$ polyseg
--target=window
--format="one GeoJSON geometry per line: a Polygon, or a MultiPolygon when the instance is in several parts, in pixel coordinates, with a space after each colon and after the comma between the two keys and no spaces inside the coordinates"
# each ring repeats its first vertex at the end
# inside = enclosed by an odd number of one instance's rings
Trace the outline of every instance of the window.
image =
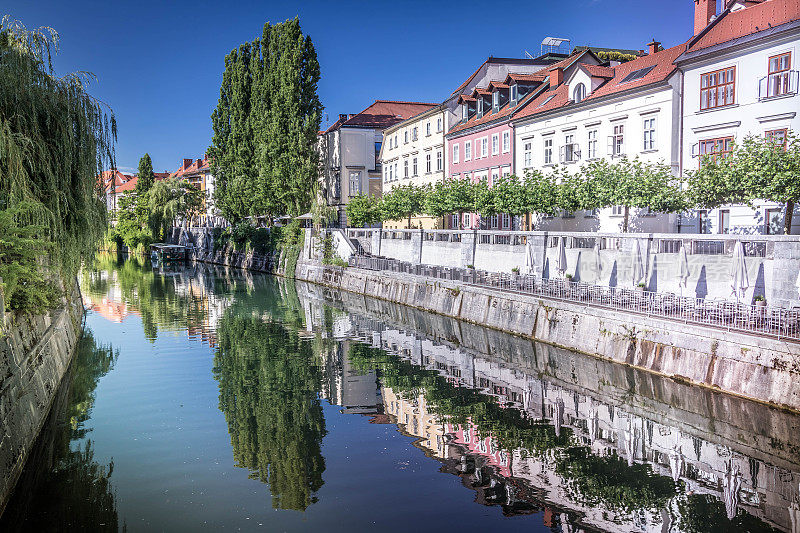
{"type": "Polygon", "coordinates": [[[656,120],[654,116],[651,118],[645,118],[643,122],[643,150],[646,151],[655,149],[656,120]]]}
{"type": "Polygon", "coordinates": [[[563,163],[567,163],[576,162],[580,157],[580,153],[579,146],[574,141],[574,134],[567,134],[565,137],[565,144],[561,147],[560,156],[560,161],[563,163]]]}
{"type": "Polygon", "coordinates": [[[553,94],[549,96],[538,106],[540,108],[544,106],[552,100],[552,99],[557,95],[553,94]]]}
{"type": "Polygon", "coordinates": [[[464,153],[464,161],[470,161],[472,153],[471,155],[472,142],[470,141],[466,141],[464,145],[465,148],[464,153]]]}
{"type": "Polygon", "coordinates": [[[392,182],[393,176],[392,169],[392,165],[388,165],[388,181],[392,182]]]}
{"type": "Polygon", "coordinates": [[[706,234],[710,233],[710,222],[708,212],[707,210],[698,210],[698,226],[699,224],[698,231],[702,234],[706,234]]]}
{"type": "Polygon", "coordinates": [[[588,149],[587,156],[589,160],[594,159],[598,157],[597,150],[597,130],[589,130],[588,133],[588,149]]]}
{"type": "Polygon", "coordinates": [[[395,134],[394,139],[394,147],[397,148],[398,146],[398,138],[397,134],[395,134]]]}
{"type": "Polygon", "coordinates": [[[528,168],[532,166],[532,141],[528,141],[523,144],[523,167],[528,168]]]}
{"type": "Polygon", "coordinates": [[[412,141],[416,141],[418,138],[418,127],[415,126],[412,130],[412,141]]]}
{"type": "Polygon", "coordinates": [[[517,84],[514,84],[510,86],[510,99],[512,104],[516,104],[518,99],[518,88],[517,84]]]}
{"type": "Polygon", "coordinates": [[[701,83],[700,106],[700,110],[711,109],[733,104],[735,97],[735,67],[730,67],[725,69],[701,75],[701,83]]]}
{"type": "Polygon", "coordinates": [[[547,165],[553,164],[552,156],[553,138],[551,137],[544,140],[544,164],[547,165]]]}
{"type": "Polygon", "coordinates": [[[409,176],[409,163],[408,159],[405,159],[404,162],[404,173],[403,177],[406,178],[410,177],[409,176]]]}
{"type": "Polygon", "coordinates": [[[509,152],[510,148],[510,132],[503,132],[502,143],[502,149],[503,153],[505,153],[509,152]]]}
{"type": "Polygon", "coordinates": [[[608,153],[612,156],[620,156],[624,154],[624,125],[621,124],[613,127],[613,135],[609,137],[608,153]]]}
{"type": "Polygon", "coordinates": [[[769,58],[768,75],[767,97],[779,96],[789,94],[790,90],[790,79],[791,53],[789,52],[775,56],[769,58]]]}
{"type": "MultiPolygon", "coordinates": [[[[459,144],[453,144],[453,149],[452,160],[454,164],[459,163],[459,144]]],[[[465,143],[465,161],[469,160],[469,147],[467,143],[465,143]]]]}
{"type": "Polygon", "coordinates": [[[787,144],[787,135],[788,131],[785,127],[784,129],[770,130],[765,132],[765,137],[767,142],[776,144],[786,150],[787,144]]]}
{"type": "Polygon", "coordinates": [[[388,167],[384,167],[383,170],[383,181],[384,183],[388,183],[389,169],[388,167]]]}
{"type": "Polygon", "coordinates": [[[719,158],[724,158],[731,152],[733,144],[733,137],[725,137],[721,138],[711,139],[700,141],[699,148],[700,164],[702,164],[705,158],[708,158],[715,162],[719,158]]]}
{"type": "Polygon", "coordinates": [[[612,207],[612,215],[618,216],[623,215],[624,215],[624,206],[616,205],[612,207]]]}
{"type": "Polygon", "coordinates": [[[719,211],[719,233],[724,234],[730,234],[730,210],[724,209],[719,211]]]}
{"type": "Polygon", "coordinates": [[[437,171],[442,171],[443,169],[443,162],[442,151],[438,150],[436,155],[437,161],[436,165],[437,171]]]}
{"type": "Polygon", "coordinates": [[[361,194],[361,171],[352,171],[349,173],[350,189],[350,196],[356,196],[361,194]]]}
{"type": "Polygon", "coordinates": [[[492,155],[497,155],[499,152],[499,135],[497,134],[493,134],[491,138],[492,144],[492,155]]]}
{"type": "Polygon", "coordinates": [[[640,69],[631,72],[627,75],[619,82],[620,84],[629,82],[637,80],[642,78],[655,68],[655,66],[651,66],[640,69]]]}
{"type": "Polygon", "coordinates": [[[407,129],[404,133],[404,144],[407,144],[409,141],[409,137],[407,129]]]}
{"type": "Polygon", "coordinates": [[[500,95],[499,91],[494,91],[492,94],[492,104],[493,112],[497,112],[499,109],[499,99],[500,95]]]}
{"type": "Polygon", "coordinates": [[[426,155],[426,173],[429,174],[431,173],[431,155],[432,154],[428,153],[426,155]]]}
{"type": "Polygon", "coordinates": [[[478,118],[482,117],[483,115],[483,97],[479,96],[477,100],[477,114],[478,118]]]}
{"type": "Polygon", "coordinates": [[[462,119],[463,121],[467,121],[468,119],[468,105],[469,104],[466,103],[462,104],[462,119]]]}
{"type": "Polygon", "coordinates": [[[492,169],[491,174],[491,181],[489,184],[490,186],[495,183],[499,178],[499,168],[497,169],[492,169]]]}
{"type": "Polygon", "coordinates": [[[508,213],[503,213],[502,216],[502,221],[503,229],[509,229],[510,227],[510,217],[508,213]]]}
{"type": "Polygon", "coordinates": [[[497,214],[491,216],[491,227],[492,229],[496,229],[498,228],[498,224],[499,218],[497,214]]]}
{"type": "Polygon", "coordinates": [[[441,132],[442,130],[442,118],[437,118],[437,132],[441,132]]]}
{"type": "Polygon", "coordinates": [[[765,210],[765,233],[770,235],[783,233],[783,209],[779,208],[774,208],[765,210]]]}
{"type": "Polygon", "coordinates": [[[586,86],[582,83],[578,83],[573,92],[573,100],[576,104],[580,102],[586,97],[586,86]]]}
{"type": "Polygon", "coordinates": [[[395,181],[399,179],[398,164],[399,163],[395,163],[394,166],[394,179],[395,181]]]}
{"type": "Polygon", "coordinates": [[[488,155],[488,137],[485,137],[481,138],[481,157],[487,157],[488,155]]]}
{"type": "Polygon", "coordinates": [[[412,176],[418,176],[418,161],[417,157],[414,157],[412,163],[412,176]]]}
{"type": "Polygon", "coordinates": [[[431,134],[431,124],[432,123],[428,122],[426,124],[426,136],[430,136],[431,134]]]}
{"type": "Polygon", "coordinates": [[[454,213],[451,217],[450,223],[451,229],[460,229],[459,219],[459,215],[454,213]]]}

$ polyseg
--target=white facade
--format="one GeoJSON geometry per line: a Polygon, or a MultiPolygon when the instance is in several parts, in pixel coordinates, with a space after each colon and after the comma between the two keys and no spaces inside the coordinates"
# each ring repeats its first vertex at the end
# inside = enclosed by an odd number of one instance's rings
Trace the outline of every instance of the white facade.
{"type": "MultiPolygon", "coordinates": [[[[764,31],[723,44],[685,53],[677,62],[684,74],[683,159],[683,171],[695,170],[700,166],[701,154],[714,153],[730,145],[730,140],[738,144],[748,135],[764,137],[771,132],[800,131],[800,97],[798,93],[798,54],[800,50],[800,25],[791,22],[784,31],[764,31]],[[724,101],[708,100],[707,88],[700,87],[703,80],[714,83],[725,91],[724,101]],[[783,59],[780,73],[770,75],[770,58],[783,59]]],[[[743,205],[734,205],[697,213],[693,220],[687,222],[691,228],[683,231],[710,233],[783,233],[784,206],[775,202],[757,201],[754,208],[743,205]]],[[[800,233],[800,211],[795,209],[793,233],[800,233]]],[[[755,7],[745,8],[745,14],[755,7]]]]}
{"type": "MultiPolygon", "coordinates": [[[[515,173],[522,178],[527,170],[537,170],[547,175],[558,164],[571,171],[577,170],[583,165],[599,159],[617,160],[623,156],[667,164],[679,176],[680,100],[680,74],[676,71],[666,81],[579,102],[573,102],[550,111],[514,121],[515,129],[515,173]]],[[[535,230],[554,231],[586,231],[621,232],[623,227],[624,211],[620,206],[589,212],[563,213],[553,217],[541,216],[535,224],[535,230]]],[[[670,214],[651,214],[645,210],[631,209],[629,217],[629,232],[678,232],[678,216],[670,214]]],[[[617,79],[605,80],[592,75],[581,65],[575,65],[565,72],[565,80],[570,98],[574,100],[576,90],[584,92],[588,98],[603,82],[617,84],[617,79]]]]}

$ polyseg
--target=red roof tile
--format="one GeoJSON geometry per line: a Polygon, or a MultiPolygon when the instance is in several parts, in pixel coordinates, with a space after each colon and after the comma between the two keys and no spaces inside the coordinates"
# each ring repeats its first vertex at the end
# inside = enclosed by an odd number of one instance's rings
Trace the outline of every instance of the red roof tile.
{"type": "Polygon", "coordinates": [[[519,101],[518,105],[512,107],[508,102],[496,112],[492,113],[491,110],[478,119],[476,114],[467,121],[453,126],[448,133],[452,133],[464,130],[479,125],[491,123],[504,118],[508,118],[538,94],[537,90],[533,90],[519,101]]]}
{"type": "Polygon", "coordinates": [[[532,74],[520,74],[512,73],[508,74],[504,82],[509,85],[511,81],[522,82],[539,82],[544,81],[548,76],[540,71],[532,74]]]}
{"type": "Polygon", "coordinates": [[[681,44],[676,46],[617,65],[614,69],[614,76],[587,96],[586,100],[600,98],[615,93],[664,81],[678,69],[674,64],[675,59],[685,50],[685,45],[681,44]],[[623,82],[626,76],[632,72],[653,66],[654,68],[641,78],[628,82],[623,82]]]}
{"type": "Polygon", "coordinates": [[[325,131],[326,133],[337,129],[343,126],[365,127],[379,129],[384,129],[407,119],[434,108],[440,104],[432,103],[412,102],[383,100],[376,100],[375,102],[358,114],[348,116],[347,120],[340,119],[325,131]]]}
{"type": "Polygon", "coordinates": [[[134,190],[136,185],[138,182],[138,177],[134,176],[134,177],[116,188],[115,191],[117,193],[121,193],[128,192],[134,190]]]}
{"type": "Polygon", "coordinates": [[[698,50],[726,42],[793,21],[800,20],[800,0],[768,0],[767,1],[734,11],[723,11],[722,15],[712,22],[708,28],[689,44],[687,51],[698,50]]]}
{"type": "Polygon", "coordinates": [[[610,78],[614,78],[615,71],[613,67],[609,67],[596,65],[582,64],[580,67],[587,71],[588,74],[593,77],[610,78]]]}
{"type": "Polygon", "coordinates": [[[555,88],[551,88],[537,95],[537,97],[527,103],[524,108],[515,114],[515,118],[523,118],[563,106],[569,102],[568,87],[564,83],[555,88]]]}

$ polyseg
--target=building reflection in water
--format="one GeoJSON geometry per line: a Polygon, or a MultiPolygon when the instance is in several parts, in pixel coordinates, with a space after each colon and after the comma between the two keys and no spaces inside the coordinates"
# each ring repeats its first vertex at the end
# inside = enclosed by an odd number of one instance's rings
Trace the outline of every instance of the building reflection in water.
{"type": "Polygon", "coordinates": [[[782,411],[662,378],[622,366],[408,308],[303,283],[293,283],[233,270],[195,265],[185,272],[152,274],[157,280],[141,281],[118,267],[111,282],[96,278],[94,295],[149,317],[155,332],[181,329],[216,348],[215,365],[220,388],[220,407],[225,414],[237,463],[271,486],[274,507],[303,510],[316,501],[325,466],[320,444],[326,432],[320,399],[341,407],[343,412],[367,416],[372,423],[394,423],[402,433],[415,437],[415,446],[441,463],[441,472],[458,476],[480,504],[499,507],[505,515],[540,513],[544,525],[556,531],[612,530],[667,531],[792,531],[800,529],[798,417],[782,411]],[[159,291],[159,303],[147,302],[154,291],[159,291]]]}

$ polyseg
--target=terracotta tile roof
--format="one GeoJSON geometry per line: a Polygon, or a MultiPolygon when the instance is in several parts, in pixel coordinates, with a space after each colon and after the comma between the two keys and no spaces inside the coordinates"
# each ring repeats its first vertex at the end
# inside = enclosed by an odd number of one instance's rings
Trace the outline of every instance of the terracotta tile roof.
{"type": "Polygon", "coordinates": [[[195,175],[202,172],[209,170],[210,168],[208,157],[204,157],[204,159],[183,159],[183,162],[179,169],[168,175],[172,178],[195,175]]]}
{"type": "Polygon", "coordinates": [[[678,69],[674,64],[675,59],[685,50],[685,43],[676,46],[617,65],[614,69],[614,76],[587,96],[586,100],[597,99],[615,93],[664,81],[678,69]],[[650,67],[654,67],[642,77],[628,82],[623,81],[630,73],[650,67]]]}
{"type": "Polygon", "coordinates": [[[477,101],[477,98],[474,97],[470,95],[461,94],[463,95],[460,95],[458,101],[456,101],[460,104],[466,101],[477,101]]]}
{"type": "MultiPolygon", "coordinates": [[[[589,101],[620,92],[648,85],[666,80],[677,68],[673,63],[686,47],[682,44],[677,46],[618,65],[612,69],[608,67],[598,67],[582,63],[580,68],[585,68],[605,73],[607,68],[613,71],[613,76],[592,92],[584,101],[589,101]],[[653,67],[640,78],[626,82],[622,82],[631,72],[653,67]]],[[[555,88],[551,88],[526,105],[525,108],[516,113],[514,119],[528,117],[572,104],[569,96],[568,85],[562,84],[555,88]]]]}
{"type": "Polygon", "coordinates": [[[134,190],[136,185],[138,182],[138,177],[134,176],[134,177],[116,188],[115,191],[117,193],[121,193],[128,192],[134,190]]]}
{"type": "Polygon", "coordinates": [[[121,173],[119,170],[114,169],[112,170],[103,171],[98,177],[98,179],[101,183],[104,191],[109,192],[111,191],[112,183],[115,190],[136,177],[134,175],[121,173]]]}
{"type": "Polygon", "coordinates": [[[473,91],[472,95],[482,95],[489,96],[491,95],[491,91],[487,88],[482,88],[476,87],[473,91]]]}
{"type": "Polygon", "coordinates": [[[530,74],[518,74],[512,73],[508,74],[504,82],[506,84],[510,84],[511,81],[522,82],[539,82],[544,81],[548,76],[540,71],[536,73],[530,74]]]}
{"type": "Polygon", "coordinates": [[[358,114],[348,116],[346,120],[342,117],[326,130],[326,134],[343,126],[362,127],[380,129],[384,129],[421,113],[431,110],[439,105],[435,103],[412,102],[384,100],[377,100],[358,114]]]}
{"type": "Polygon", "coordinates": [[[602,66],[596,65],[582,64],[581,66],[589,75],[593,77],[610,78],[614,78],[615,71],[613,67],[602,66]]]}
{"type": "Polygon", "coordinates": [[[706,48],[765,30],[800,19],[800,0],[769,0],[734,11],[726,10],[702,32],[691,41],[686,51],[692,51],[706,48]]]}
{"type": "Polygon", "coordinates": [[[504,118],[508,118],[538,94],[538,91],[535,90],[523,97],[517,105],[512,107],[508,102],[496,112],[490,112],[477,119],[477,114],[467,121],[462,123],[457,124],[450,129],[448,133],[453,133],[467,129],[476,126],[495,122],[504,118]]]}
{"type": "Polygon", "coordinates": [[[499,89],[505,89],[509,88],[509,85],[505,83],[497,81],[491,81],[489,84],[489,88],[492,89],[494,88],[499,89]]]}

